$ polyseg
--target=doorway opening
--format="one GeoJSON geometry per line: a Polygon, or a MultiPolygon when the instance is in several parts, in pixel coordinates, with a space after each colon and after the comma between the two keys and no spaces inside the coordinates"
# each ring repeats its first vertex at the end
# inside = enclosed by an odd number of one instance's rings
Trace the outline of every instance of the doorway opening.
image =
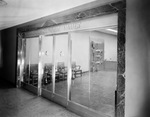
{"type": "Polygon", "coordinates": [[[70,110],[82,116],[91,117],[89,116],[97,117],[101,116],[106,117],[106,116],[115,117],[118,112],[116,110],[118,109],[117,104],[119,100],[115,98],[120,94],[118,84],[118,78],[119,74],[118,70],[123,69],[118,66],[120,59],[120,52],[121,50],[117,49],[121,47],[120,42],[120,33],[118,27],[120,27],[120,21],[118,24],[118,19],[119,15],[115,13],[107,15],[104,16],[96,17],[75,22],[36,30],[24,32],[22,34],[19,38],[18,49],[19,56],[18,57],[18,79],[20,86],[38,95],[42,96],[51,100],[64,106],[70,110]]]}

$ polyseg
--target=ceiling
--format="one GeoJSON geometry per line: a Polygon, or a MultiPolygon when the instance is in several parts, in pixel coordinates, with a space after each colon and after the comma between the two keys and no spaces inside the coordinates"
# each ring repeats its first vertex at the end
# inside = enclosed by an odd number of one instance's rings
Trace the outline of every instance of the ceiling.
{"type": "Polygon", "coordinates": [[[4,29],[24,23],[40,18],[46,16],[61,12],[62,11],[76,7],[82,5],[87,4],[91,6],[92,5],[96,5],[96,3],[101,4],[110,3],[108,2],[119,1],[117,0],[3,0],[8,4],[4,6],[1,6],[0,4],[0,30],[4,29]]]}

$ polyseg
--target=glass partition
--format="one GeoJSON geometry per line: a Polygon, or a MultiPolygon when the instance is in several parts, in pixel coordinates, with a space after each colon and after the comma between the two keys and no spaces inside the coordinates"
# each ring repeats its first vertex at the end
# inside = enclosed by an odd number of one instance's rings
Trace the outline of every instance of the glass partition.
{"type": "Polygon", "coordinates": [[[115,91],[116,87],[117,69],[117,34],[115,33],[112,34],[108,33],[101,32],[100,29],[95,29],[92,31],[83,31],[75,32],[71,33],[72,57],[72,72],[71,93],[71,101],[75,102],[92,109],[96,111],[98,113],[105,113],[105,114],[110,116],[114,116],[115,106],[115,91]]]}
{"type": "Polygon", "coordinates": [[[90,37],[90,107],[98,112],[102,112],[108,115],[113,116],[114,116],[115,106],[115,91],[116,87],[117,69],[117,35],[112,35],[112,34],[94,31],[92,31],[90,37]]]}
{"type": "Polygon", "coordinates": [[[37,87],[38,83],[38,63],[39,59],[38,61],[39,57],[39,41],[38,37],[36,38],[30,38],[25,40],[23,44],[24,56],[24,65],[23,78],[23,82],[31,85],[37,87]]]}
{"type": "Polygon", "coordinates": [[[68,34],[61,34],[63,35],[58,35],[54,36],[55,42],[55,52],[54,56],[55,54],[54,60],[55,58],[55,93],[60,95],[64,97],[68,96],[67,95],[67,73],[68,69],[67,71],[68,66],[67,68],[68,64],[68,34]]]}
{"type": "MultiPolygon", "coordinates": [[[[69,36],[70,38],[70,43],[68,38],[68,34],[63,34],[51,36],[43,36],[42,40],[41,51],[41,56],[43,71],[42,84],[42,88],[46,90],[54,93],[66,98],[69,94],[69,100],[79,104],[93,110],[97,113],[103,113],[113,117],[115,112],[115,92],[116,88],[117,68],[117,33],[104,33],[104,29],[95,29],[89,31],[87,30],[83,31],[71,32],[69,36]],[[70,91],[71,92],[67,93],[67,87],[70,87],[70,81],[67,83],[68,71],[71,76],[71,87],[70,91]],[[70,74],[70,61],[71,63],[71,74],[70,74]],[[69,65],[69,70],[67,69],[69,65]]],[[[39,38],[31,38],[29,39],[24,39],[22,48],[23,50],[24,63],[23,80],[24,83],[37,87],[38,83],[38,74],[39,52],[39,38]]]]}
{"type": "Polygon", "coordinates": [[[90,60],[89,51],[89,34],[85,32],[81,31],[83,32],[77,32],[71,33],[72,57],[72,63],[71,61],[72,67],[72,75],[71,92],[71,101],[73,101],[82,105],[89,107],[89,103],[90,87],[89,82],[90,84],[89,73],[89,58],[90,60]]]}
{"type": "MultiPolygon", "coordinates": [[[[42,88],[49,91],[53,92],[58,95],[63,97],[67,97],[67,88],[70,84],[67,84],[68,67],[71,60],[71,92],[69,97],[70,101],[75,102],[86,107],[94,110],[98,113],[104,113],[110,116],[114,116],[115,110],[115,92],[116,88],[117,68],[117,33],[105,33],[99,29],[89,30],[84,31],[70,32],[70,43],[68,38],[68,34],[63,34],[51,36],[43,36],[42,41],[41,49],[42,57],[41,57],[43,69],[42,88]],[[71,56],[68,55],[71,50],[71,56]],[[53,75],[56,78],[53,81],[53,75]]],[[[24,64],[23,81],[28,84],[37,87],[38,79],[38,73],[39,51],[39,38],[31,38],[25,40],[23,45],[24,55],[24,64]]]]}
{"type": "Polygon", "coordinates": [[[20,60],[18,58],[19,71],[18,75],[22,82],[22,75],[23,77],[23,81],[25,85],[21,85],[30,91],[30,87],[33,92],[37,91],[37,94],[52,100],[70,109],[70,110],[91,116],[98,116],[102,113],[111,117],[115,117],[115,92],[117,84],[117,32],[117,14],[113,15],[111,13],[112,22],[109,22],[109,16],[103,17],[100,20],[99,17],[88,19],[81,21],[77,22],[73,22],[52,27],[48,27],[46,30],[41,28],[41,29],[34,32],[27,32],[24,36],[36,35],[40,37],[22,39],[21,44],[19,56],[20,60]],[[50,36],[43,36],[45,34],[52,35],[50,36]],[[43,35],[37,35],[42,33],[43,35]]]}
{"type": "Polygon", "coordinates": [[[52,83],[52,77],[53,61],[53,36],[43,36],[42,40],[42,44],[41,48],[42,46],[41,52],[42,50],[42,59],[43,73],[42,84],[42,88],[48,90],[48,91],[52,91],[52,86],[53,88],[52,83]]]}

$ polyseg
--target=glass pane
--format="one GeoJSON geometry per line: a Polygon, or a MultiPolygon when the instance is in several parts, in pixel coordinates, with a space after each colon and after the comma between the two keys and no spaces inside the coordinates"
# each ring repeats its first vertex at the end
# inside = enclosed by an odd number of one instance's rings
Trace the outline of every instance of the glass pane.
{"type": "Polygon", "coordinates": [[[29,38],[31,39],[26,39],[26,43],[24,43],[25,48],[24,49],[24,54],[25,58],[24,61],[25,59],[24,66],[24,79],[23,79],[25,83],[27,83],[37,87],[38,83],[38,63],[39,59],[38,61],[39,55],[39,39],[37,38],[29,38]]]}
{"type": "Polygon", "coordinates": [[[73,101],[85,106],[89,107],[89,74],[89,34],[86,32],[73,32],[75,33],[71,33],[72,57],[72,75],[71,92],[71,101],[73,101]]]}
{"type": "Polygon", "coordinates": [[[56,68],[55,77],[55,93],[56,93],[64,97],[68,96],[67,95],[67,73],[68,57],[68,35],[66,34],[67,35],[63,34],[65,35],[59,35],[55,36],[55,64],[56,68]]]}
{"type": "Polygon", "coordinates": [[[46,36],[42,38],[42,50],[41,48],[42,53],[42,57],[43,71],[44,71],[43,73],[42,84],[42,88],[46,89],[50,91],[52,91],[52,69],[53,65],[52,61],[53,62],[52,58],[53,52],[53,37],[51,36],[46,36]]]}
{"type": "Polygon", "coordinates": [[[117,68],[117,35],[114,35],[100,32],[96,31],[92,31],[90,37],[90,107],[98,112],[102,112],[108,115],[113,116],[114,116],[115,104],[114,105],[115,99],[115,90],[116,86],[117,68]]]}

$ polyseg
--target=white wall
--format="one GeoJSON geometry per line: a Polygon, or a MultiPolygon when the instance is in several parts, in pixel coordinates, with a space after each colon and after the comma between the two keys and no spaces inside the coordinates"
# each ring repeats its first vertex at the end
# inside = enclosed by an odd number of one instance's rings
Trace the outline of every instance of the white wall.
{"type": "MultiPolygon", "coordinates": [[[[72,61],[75,61],[77,65],[80,65],[83,71],[89,71],[89,38],[90,38],[95,41],[100,42],[104,42],[104,59],[108,61],[117,61],[117,38],[116,36],[103,33],[97,32],[79,31],[81,32],[75,32],[71,33],[72,47],[72,61]]],[[[66,34],[64,35],[57,35],[55,38],[55,59],[56,63],[59,62],[64,62],[65,64],[65,66],[67,66],[68,54],[68,35],[66,34]]],[[[29,62],[29,58],[30,60],[30,64],[38,64],[38,57],[39,43],[37,38],[29,38],[31,39],[27,39],[26,46],[26,59],[27,65],[29,62]],[[30,59],[29,57],[30,54],[30,59]]],[[[53,45],[53,37],[51,36],[44,36],[42,40],[42,62],[45,63],[52,63],[53,45]],[[47,51],[47,56],[46,54],[47,51]]]]}
{"type": "Polygon", "coordinates": [[[53,47],[53,37],[51,36],[45,36],[44,38],[43,36],[42,43],[42,62],[43,64],[48,63],[52,63],[53,47]]]}
{"type": "Polygon", "coordinates": [[[68,64],[67,65],[68,57],[68,35],[66,34],[64,35],[57,35],[55,38],[55,60],[56,64],[58,62],[64,62],[66,67],[68,64]]]}
{"type": "MultiPolygon", "coordinates": [[[[55,59],[56,63],[59,62],[64,62],[66,67],[67,65],[68,49],[68,35],[57,35],[55,38],[55,59]]],[[[39,39],[37,38],[29,38],[28,40],[27,38],[26,45],[26,64],[29,64],[30,61],[30,64],[38,64],[39,58],[38,60],[39,54],[39,39]]],[[[43,36],[42,43],[42,62],[43,64],[48,63],[52,63],[53,46],[53,37],[51,36],[45,36],[44,38],[43,36]],[[47,55],[46,53],[47,51],[47,55]]]]}
{"type": "Polygon", "coordinates": [[[77,65],[80,65],[82,70],[85,71],[89,71],[89,33],[85,32],[75,32],[77,33],[73,33],[71,34],[72,44],[72,61],[75,61],[77,65]]]}
{"type": "Polygon", "coordinates": [[[71,34],[72,44],[72,61],[77,61],[75,62],[79,65],[81,65],[83,71],[88,71],[89,69],[89,38],[90,38],[95,41],[100,42],[104,42],[104,59],[108,61],[117,61],[117,36],[98,32],[90,32],[82,31],[80,32],[76,32],[71,34]]]}
{"type": "Polygon", "coordinates": [[[25,60],[26,64],[38,64],[39,58],[39,39],[37,38],[30,38],[26,40],[26,57],[25,59],[26,61],[25,60]]]}

